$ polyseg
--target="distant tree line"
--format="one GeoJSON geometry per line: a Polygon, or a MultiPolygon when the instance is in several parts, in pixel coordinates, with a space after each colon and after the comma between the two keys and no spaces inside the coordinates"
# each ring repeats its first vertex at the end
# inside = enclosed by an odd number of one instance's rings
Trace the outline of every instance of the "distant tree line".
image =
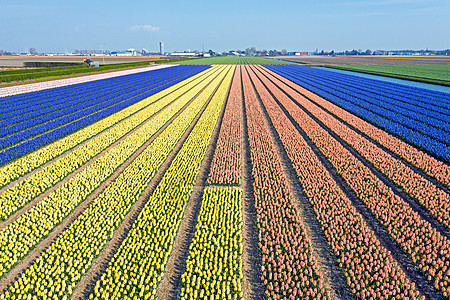
{"type": "MultiPolygon", "coordinates": [[[[385,55],[389,54],[394,55],[410,55],[414,54],[427,55],[445,55],[450,56],[450,49],[442,50],[376,50],[366,49],[365,51],[361,49],[357,49],[341,51],[336,51],[332,50],[330,51],[320,50],[320,52],[317,48],[314,52],[302,52],[311,55],[325,56],[346,55],[350,55],[354,56],[359,55],[385,55]]],[[[265,49],[259,50],[254,47],[250,47],[243,50],[231,50],[227,52],[219,53],[214,52],[213,50],[209,50],[209,54],[212,56],[223,55],[237,55],[235,54],[250,56],[276,56],[291,55],[295,55],[296,52],[289,52],[285,49],[279,51],[275,49],[271,50],[267,50],[265,49]]]]}

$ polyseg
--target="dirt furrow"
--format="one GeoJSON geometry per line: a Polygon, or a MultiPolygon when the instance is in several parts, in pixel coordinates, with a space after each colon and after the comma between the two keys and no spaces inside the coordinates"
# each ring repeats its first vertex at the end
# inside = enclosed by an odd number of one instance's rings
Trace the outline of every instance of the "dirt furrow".
{"type": "MultiPolygon", "coordinates": [[[[261,268],[261,256],[258,247],[259,234],[256,222],[256,216],[254,192],[253,186],[252,169],[250,153],[247,121],[243,89],[241,87],[241,97],[242,101],[241,110],[241,133],[241,157],[242,161],[241,164],[242,188],[243,192],[242,201],[242,213],[243,221],[242,234],[243,248],[242,261],[243,275],[242,290],[245,299],[254,300],[264,299],[265,295],[265,289],[260,276],[261,268]]],[[[241,72],[241,85],[242,83],[242,70],[241,72]]],[[[244,67],[238,66],[242,69],[244,67]]]]}
{"type": "MultiPolygon", "coordinates": [[[[137,114],[148,107],[157,103],[165,96],[162,97],[146,106],[136,111],[127,117],[114,124],[79,144],[40,166],[34,170],[19,178],[0,189],[0,193],[2,193],[19,182],[24,180],[30,176],[36,173],[49,165],[62,158],[68,155],[80,147],[84,145],[102,134],[107,131],[110,130],[136,115],[137,114]]],[[[186,78],[186,83],[175,90],[171,93],[175,92],[191,82],[190,78],[186,78]]],[[[159,114],[159,112],[165,109],[169,104],[165,106],[158,112],[155,115],[159,114]]],[[[177,99],[182,96],[181,94],[177,99]]],[[[94,157],[92,160],[96,158],[94,157]]],[[[88,161],[86,164],[90,162],[88,161]]],[[[142,123],[143,124],[146,122],[142,123]]]]}
{"type": "MultiPolygon", "coordinates": [[[[95,285],[107,268],[109,263],[114,256],[123,241],[126,237],[129,231],[150,197],[161,180],[172,162],[182,147],[185,141],[208,105],[211,99],[211,97],[204,105],[189,127],[178,142],[158,171],[139,199],[132,207],[126,216],[123,222],[115,232],[112,239],[107,243],[100,254],[95,260],[90,268],[77,285],[71,298],[72,299],[86,299],[92,291],[95,285]]],[[[208,86],[207,84],[188,104],[195,100],[200,93],[208,86]]]]}
{"type": "MultiPolygon", "coordinates": [[[[181,278],[186,269],[186,263],[189,253],[189,248],[194,236],[198,215],[200,211],[202,199],[205,187],[218,138],[226,106],[228,99],[227,95],[211,138],[203,160],[190,198],[187,204],[183,218],[172,248],[172,252],[169,258],[161,281],[158,287],[157,296],[158,299],[178,299],[180,294],[182,285],[181,278]]],[[[224,76],[206,103],[209,103],[224,80],[226,76],[224,76]]],[[[197,118],[193,125],[197,124],[197,118]]],[[[201,110],[203,112],[207,105],[201,110]]],[[[230,70],[226,72],[232,72],[230,70]]]]}
{"type": "MultiPolygon", "coordinates": [[[[436,292],[433,287],[429,285],[421,273],[415,269],[413,264],[406,255],[395,243],[390,237],[386,229],[380,225],[370,211],[356,195],[344,180],[307,135],[295,121],[281,103],[275,98],[275,100],[297,130],[313,151],[342,190],[351,201],[357,210],[363,217],[370,229],[373,231],[380,242],[388,251],[390,251],[393,257],[411,281],[414,282],[418,290],[421,294],[425,295],[427,299],[442,299],[439,293],[436,292]]],[[[291,100],[295,102],[290,96],[286,94],[291,100]]]]}
{"type": "MultiPolygon", "coordinates": [[[[28,267],[32,265],[37,258],[76,220],[94,200],[98,196],[122,173],[124,169],[128,167],[176,118],[188,107],[201,91],[197,95],[186,104],[159,130],[127,160],[84,201],[56,227],[53,230],[49,235],[45,238],[17,265],[8,273],[5,276],[0,282],[0,292],[5,291],[28,267]]],[[[136,127],[130,134],[138,129],[136,127]]]]}
{"type": "MultiPolygon", "coordinates": [[[[145,121],[129,132],[122,137],[104,150],[92,158],[78,169],[74,171],[62,180],[28,203],[23,207],[11,216],[6,220],[0,223],[0,230],[1,230],[8,226],[16,220],[44,198],[48,196],[75,176],[98,159],[100,157],[113,148],[147,123],[167,108],[171,104],[168,104],[145,121]]],[[[74,151],[78,146],[69,151],[74,151]]],[[[32,176],[30,174],[24,177],[32,176]]],[[[181,109],[184,110],[186,106],[181,109]]],[[[67,152],[64,156],[68,154],[67,152]]]]}
{"type": "Polygon", "coordinates": [[[272,123],[268,113],[253,82],[252,84],[263,112],[266,123],[269,125],[271,138],[272,138],[284,172],[288,180],[289,186],[298,205],[297,207],[300,213],[306,233],[312,245],[312,251],[317,260],[318,266],[321,270],[324,277],[324,283],[331,295],[332,299],[351,299],[351,296],[346,285],[344,277],[339,268],[339,265],[332,252],[320,227],[320,225],[316,219],[312,208],[307,199],[292,167],[289,159],[276,130],[272,123]]]}
{"type": "Polygon", "coordinates": [[[294,101],[299,108],[300,108],[310,117],[323,129],[329,134],[336,140],[365,166],[370,169],[371,172],[387,186],[392,189],[394,193],[401,198],[416,212],[435,229],[444,236],[450,239],[450,232],[440,223],[431,216],[427,210],[423,208],[414,200],[410,197],[402,190],[394,184],[379,171],[369,162],[364,159],[361,154],[360,154],[326,126],[312,114],[298,103],[294,101]]]}

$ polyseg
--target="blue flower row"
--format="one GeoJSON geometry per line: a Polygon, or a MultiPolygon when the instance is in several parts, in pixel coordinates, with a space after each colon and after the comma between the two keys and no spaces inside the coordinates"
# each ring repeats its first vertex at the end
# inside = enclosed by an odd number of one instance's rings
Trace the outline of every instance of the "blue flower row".
{"type": "MultiPolygon", "coordinates": [[[[325,85],[309,76],[300,76],[294,73],[290,70],[293,68],[300,72],[306,72],[309,67],[276,65],[266,65],[265,67],[275,72],[344,108],[353,113],[369,121],[394,133],[408,141],[416,145],[449,161],[450,161],[450,140],[447,138],[443,140],[435,138],[437,129],[415,120],[403,118],[400,114],[382,108],[362,99],[359,93],[348,90],[346,93],[340,92],[339,83],[330,86],[330,84],[325,85]],[[421,131],[421,129],[427,128],[426,133],[421,131]],[[415,128],[420,125],[420,129],[415,128]]],[[[325,71],[329,77],[333,77],[338,72],[325,71]]],[[[358,76],[354,86],[357,86],[359,81],[364,82],[364,78],[358,76]]],[[[379,81],[380,87],[387,82],[379,81]]],[[[433,90],[427,93],[432,94],[433,90]]],[[[401,110],[400,107],[397,111],[401,110]]]]}
{"type": "MultiPolygon", "coordinates": [[[[311,76],[318,80],[328,82],[334,84],[338,83],[342,87],[362,94],[363,95],[369,97],[366,99],[376,99],[377,103],[388,109],[398,110],[398,106],[406,109],[399,112],[414,118],[421,118],[425,115],[432,118],[431,122],[438,120],[440,123],[430,123],[430,125],[435,126],[441,125],[446,127],[447,132],[450,127],[450,123],[446,120],[450,119],[450,105],[443,105],[433,99],[431,102],[421,101],[422,95],[418,96],[417,94],[413,96],[400,92],[390,91],[383,86],[377,85],[366,85],[365,82],[357,83],[360,77],[343,74],[339,74],[336,76],[329,76],[329,71],[319,70],[311,68],[304,72],[296,73],[302,76],[311,76]]],[[[295,68],[292,72],[298,72],[295,68]]]]}
{"type": "Polygon", "coordinates": [[[0,152],[0,165],[7,163],[29,152],[37,149],[67,135],[93,123],[114,113],[148,97],[202,71],[206,70],[210,66],[198,65],[184,65],[151,71],[159,74],[161,81],[165,80],[168,74],[172,74],[171,70],[177,69],[181,75],[178,79],[162,84],[156,83],[152,86],[148,86],[146,92],[140,91],[129,93],[125,96],[121,94],[115,95],[117,103],[105,108],[94,112],[86,116],[86,113],[80,113],[79,119],[69,123],[59,122],[64,125],[52,130],[49,130],[42,134],[26,140],[18,144],[16,144],[0,152]]]}
{"type": "MultiPolygon", "coordinates": [[[[65,92],[60,92],[49,90],[47,90],[45,94],[34,97],[30,100],[24,102],[17,98],[17,94],[13,99],[7,99],[11,97],[3,98],[10,100],[7,104],[5,103],[4,107],[0,108],[0,126],[4,126],[3,123],[7,119],[24,115],[34,111],[37,111],[43,109],[53,109],[53,111],[72,105],[78,102],[78,99],[86,97],[95,93],[99,90],[106,91],[116,89],[119,81],[114,80],[113,82],[106,79],[86,83],[76,84],[78,88],[76,89],[69,87],[65,87],[65,92]]],[[[136,80],[130,77],[127,81],[125,78],[119,83],[122,85],[128,85],[136,80]]],[[[153,78],[156,75],[148,76],[153,78]]],[[[58,87],[52,90],[60,89],[58,87]]]]}
{"type": "MultiPolygon", "coordinates": [[[[96,89],[95,92],[84,98],[78,98],[79,103],[63,109],[54,111],[53,107],[31,112],[30,113],[6,120],[4,122],[10,121],[12,125],[2,129],[0,132],[0,138],[20,132],[21,137],[27,137],[34,136],[43,132],[43,128],[49,129],[49,122],[58,123],[59,118],[63,118],[68,122],[72,121],[78,118],[85,115],[106,107],[124,99],[128,98],[127,95],[136,95],[136,93],[147,91],[150,87],[160,85],[173,80],[183,75],[183,73],[173,72],[173,75],[168,74],[168,79],[160,80],[158,75],[147,80],[143,78],[145,80],[129,83],[124,85],[120,84],[114,85],[114,88],[104,91],[101,89],[96,89]],[[27,130],[30,134],[25,134],[22,130],[27,130]],[[15,121],[23,119],[25,120],[19,123],[15,121]],[[117,97],[119,95],[122,97],[117,97]]],[[[2,139],[0,139],[0,149],[9,145],[2,144],[2,139]]]]}

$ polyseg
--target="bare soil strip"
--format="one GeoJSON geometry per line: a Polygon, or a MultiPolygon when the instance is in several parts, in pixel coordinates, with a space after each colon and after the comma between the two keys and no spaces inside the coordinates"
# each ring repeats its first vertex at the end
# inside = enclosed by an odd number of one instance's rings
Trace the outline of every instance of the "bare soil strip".
{"type": "MultiPolygon", "coordinates": [[[[281,163],[284,172],[288,180],[289,187],[296,201],[306,233],[311,242],[312,251],[317,260],[318,266],[324,276],[324,285],[330,292],[332,299],[351,299],[352,297],[346,285],[343,274],[339,268],[339,265],[332,252],[320,227],[320,225],[316,219],[312,208],[307,199],[299,182],[280,139],[256,88],[252,81],[253,87],[258,98],[259,103],[264,115],[264,118],[270,129],[270,134],[281,163]]],[[[272,95],[274,99],[276,98],[272,95]]]]}
{"type": "MultiPolygon", "coordinates": [[[[369,228],[373,231],[380,242],[392,255],[411,282],[414,282],[418,291],[428,299],[442,299],[439,293],[430,285],[428,283],[420,272],[415,269],[414,265],[407,256],[395,243],[390,237],[386,229],[382,227],[364,204],[356,195],[344,180],[301,128],[290,115],[288,111],[276,99],[276,101],[289,119],[311,148],[341,189],[352,202],[356,209],[362,216],[369,228]]],[[[309,113],[300,106],[306,113],[312,117],[309,113]]],[[[346,148],[350,151],[353,149],[346,148]]],[[[368,166],[372,170],[372,166],[368,166]]]]}
{"type": "MultiPolygon", "coordinates": [[[[259,234],[256,222],[256,215],[252,173],[252,169],[250,153],[247,121],[243,89],[241,88],[242,93],[241,98],[242,103],[241,108],[241,133],[241,164],[242,188],[243,192],[242,201],[242,213],[243,221],[242,234],[243,248],[242,261],[243,275],[242,290],[245,299],[254,300],[264,299],[265,295],[265,289],[260,277],[261,265],[261,255],[258,246],[259,234]]],[[[242,72],[240,81],[242,82],[242,72]]]]}
{"type": "MultiPolygon", "coordinates": [[[[107,243],[98,257],[94,261],[91,267],[77,285],[71,298],[72,299],[87,299],[89,295],[93,290],[96,282],[100,279],[123,241],[126,237],[129,231],[155,189],[160,182],[173,160],[176,156],[210,102],[212,96],[204,105],[189,127],[183,135],[156,174],[137,202],[132,207],[126,216],[123,222],[115,232],[112,239],[107,243]]],[[[189,101],[188,106],[208,85],[207,85],[194,97],[189,101]]]]}
{"type": "Polygon", "coordinates": [[[208,183],[205,187],[205,190],[209,190],[222,189],[231,189],[235,187],[237,188],[241,186],[239,185],[210,185],[208,183]]]}
{"type": "MultiPolygon", "coordinates": [[[[124,169],[128,167],[157,137],[188,107],[201,91],[194,97],[159,130],[124,163],[83,202],[69,215],[44,239],[14,268],[8,273],[5,276],[0,282],[0,292],[4,292],[27,268],[31,266],[40,255],[71,225],[85,210],[94,200],[97,197],[122,173],[124,169]]],[[[201,112],[207,107],[205,106],[201,112]]],[[[103,257],[103,253],[99,256],[103,257]]],[[[134,129],[133,132],[138,129],[134,129]]],[[[65,180],[69,180],[67,177],[65,180]]]]}
{"type": "MultiPolygon", "coordinates": [[[[187,204],[183,218],[172,248],[172,252],[169,258],[161,281],[158,287],[157,294],[157,299],[179,299],[182,285],[181,278],[186,269],[186,263],[189,253],[189,248],[195,233],[195,228],[197,223],[198,215],[200,211],[203,195],[210,169],[211,164],[216,146],[228,98],[227,94],[218,119],[203,160],[190,198],[187,204]]],[[[226,76],[224,76],[206,103],[209,104],[224,80],[226,76]]],[[[207,105],[205,105],[201,112],[205,110],[207,105]]],[[[194,122],[197,123],[198,119],[194,122]]],[[[232,72],[231,70],[226,72],[232,72]]]]}

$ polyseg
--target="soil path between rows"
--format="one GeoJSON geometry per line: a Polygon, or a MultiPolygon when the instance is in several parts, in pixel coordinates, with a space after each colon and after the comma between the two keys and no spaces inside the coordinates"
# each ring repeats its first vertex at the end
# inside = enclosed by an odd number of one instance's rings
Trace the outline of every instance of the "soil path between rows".
{"type": "Polygon", "coordinates": [[[289,187],[296,201],[298,210],[307,236],[311,242],[311,249],[316,260],[319,268],[324,276],[324,285],[330,293],[331,299],[350,299],[352,298],[346,285],[344,277],[339,268],[339,265],[331,250],[321,229],[320,225],[316,219],[312,207],[307,199],[294,171],[280,138],[273,124],[253,81],[251,82],[264,116],[265,122],[268,126],[270,131],[270,135],[281,163],[284,174],[285,172],[289,187]]]}
{"type": "MultiPolygon", "coordinates": [[[[182,285],[181,278],[186,269],[186,263],[189,253],[189,248],[195,233],[195,229],[202,202],[202,198],[209,172],[225,110],[228,98],[229,89],[222,107],[220,114],[213,132],[203,160],[190,198],[187,204],[180,227],[176,236],[173,247],[164,272],[163,277],[158,287],[157,294],[157,299],[178,299],[180,294],[182,285]]],[[[209,104],[219,88],[225,79],[225,75],[216,88],[207,102],[209,104]]],[[[228,69],[227,73],[233,71],[228,69]]]]}
{"type": "MultiPolygon", "coordinates": [[[[142,194],[127,214],[124,220],[114,233],[113,237],[105,246],[98,257],[94,261],[91,267],[77,285],[72,295],[71,299],[87,299],[94,288],[96,283],[101,277],[107,268],[111,260],[114,256],[131,229],[133,224],[146,204],[152,194],[160,182],[173,160],[176,156],[206,108],[210,101],[210,98],[204,105],[189,127],[175,146],[165,161],[158,170],[156,174],[142,194]]],[[[195,95],[183,109],[195,100],[204,90],[210,83],[195,95]]],[[[181,110],[177,115],[181,114],[181,110]]]]}
{"type": "MultiPolygon", "coordinates": [[[[84,201],[75,208],[73,212],[70,214],[45,238],[15,267],[0,280],[0,291],[5,291],[27,268],[31,266],[40,255],[71,225],[85,210],[123,171],[125,169],[153,142],[192,102],[196,96],[195,96],[179,111],[159,130],[130,157],[106,180],[84,201]]],[[[132,131],[128,134],[135,132],[138,128],[137,128],[132,131]]],[[[71,178],[66,178],[65,181],[67,181],[71,178]]]]}
{"type": "MultiPolygon", "coordinates": [[[[414,266],[407,256],[395,243],[390,237],[386,229],[380,224],[361,200],[357,197],[355,193],[327,159],[302,129],[295,121],[281,103],[276,99],[275,99],[277,103],[284,112],[285,114],[313,151],[338,185],[351,201],[356,209],[361,215],[368,226],[374,233],[382,245],[389,251],[390,251],[394,259],[405,273],[411,282],[414,282],[418,291],[428,299],[443,299],[426,280],[420,272],[416,270],[414,266]]],[[[310,117],[315,118],[309,114],[309,112],[299,105],[299,107],[307,113],[310,117]]],[[[284,94],[296,103],[287,93],[284,94]]],[[[284,91],[278,86],[280,90],[284,91]]]]}
{"type": "MultiPolygon", "coordinates": [[[[93,157],[77,169],[71,173],[62,180],[58,182],[50,188],[40,195],[29,202],[23,207],[17,211],[6,220],[0,223],[0,230],[2,230],[8,226],[20,217],[35,205],[48,196],[75,176],[82,171],[87,167],[93,163],[107,152],[112,149],[147,123],[162,112],[169,106],[175,102],[171,102],[162,108],[154,114],[119,139],[101,152],[93,157]]],[[[95,136],[84,142],[80,145],[73,148],[57,158],[53,159],[52,161],[47,163],[38,169],[35,170],[26,175],[21,178],[23,180],[60,158],[67,155],[75,150],[81,146],[99,135],[100,133],[95,136]]],[[[111,128],[113,131],[115,126],[123,121],[121,121],[110,127],[103,132],[111,128]]],[[[123,120],[124,121],[132,116],[130,116],[123,120]]],[[[180,95],[175,101],[183,95],[180,95]]],[[[16,180],[17,182],[21,180],[16,180]]],[[[184,110],[184,107],[181,109],[184,110]]]]}
{"type": "MultiPolygon", "coordinates": [[[[156,104],[164,98],[174,92],[175,92],[189,84],[193,81],[191,77],[184,80],[185,84],[181,85],[180,87],[174,90],[168,95],[162,96],[153,102],[138,110],[123,119],[112,125],[106,128],[102,131],[94,135],[93,136],[70,149],[69,149],[50,160],[28,173],[11,182],[2,188],[0,189],[0,193],[2,193],[6,190],[19,182],[24,180],[30,176],[36,173],[59,159],[64,157],[68,155],[77,149],[99,136],[109,130],[119,125],[127,120],[131,118],[140,112],[149,107],[156,104]]],[[[167,107],[174,102],[171,102],[165,106],[159,111],[154,114],[154,116],[158,114],[167,107]]],[[[177,98],[177,99],[185,94],[185,92],[177,98]]],[[[88,125],[91,126],[95,124],[95,123],[88,125]]],[[[210,71],[210,69],[204,71],[210,71]]],[[[172,100],[175,101],[176,99],[172,100]]]]}
{"type": "Polygon", "coordinates": [[[261,255],[258,248],[259,234],[256,222],[256,214],[251,161],[249,141],[247,121],[244,93],[242,86],[242,75],[243,67],[239,66],[241,69],[241,75],[240,79],[241,87],[241,158],[241,176],[243,193],[242,206],[242,213],[243,221],[242,234],[243,250],[242,259],[243,277],[242,288],[244,299],[255,300],[264,299],[265,295],[265,288],[260,276],[261,268],[261,255]]]}

